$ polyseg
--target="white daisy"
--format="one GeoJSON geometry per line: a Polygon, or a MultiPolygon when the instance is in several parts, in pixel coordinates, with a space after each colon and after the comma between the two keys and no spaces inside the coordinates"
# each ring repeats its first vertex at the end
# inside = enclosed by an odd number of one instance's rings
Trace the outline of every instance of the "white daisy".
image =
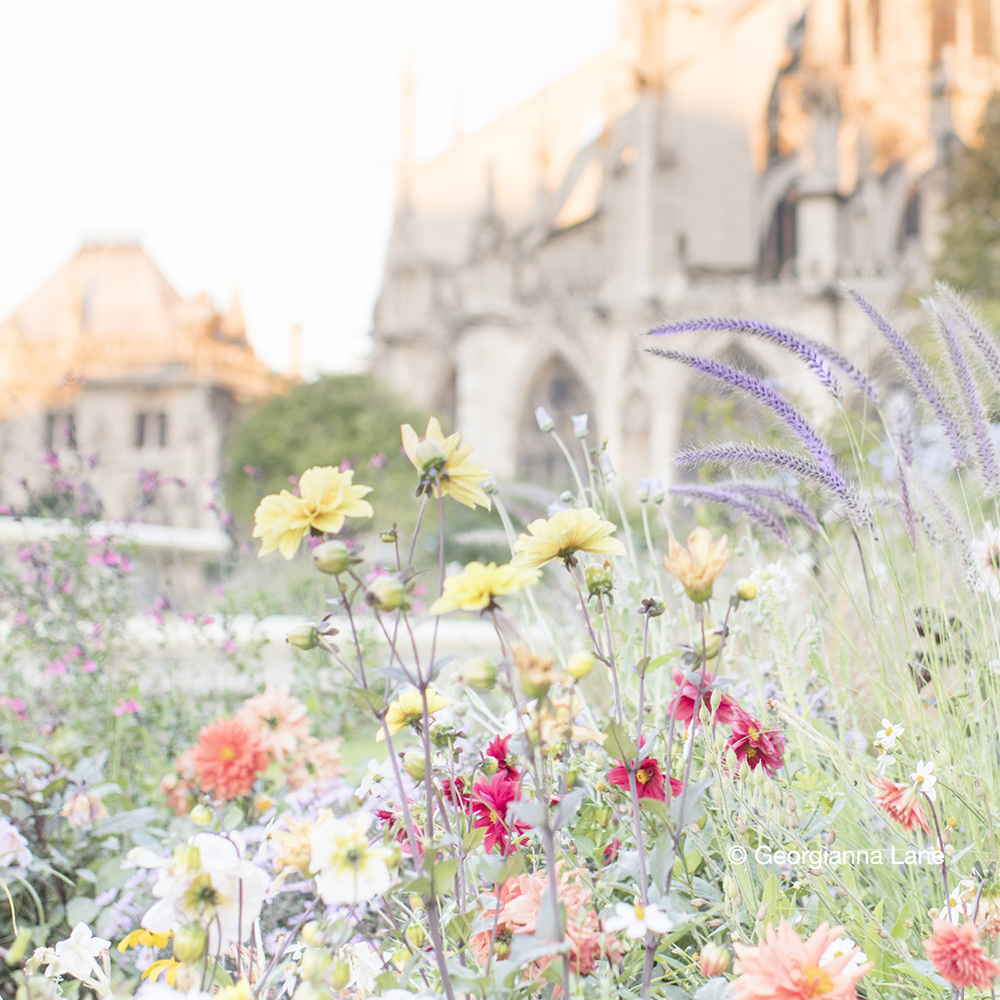
{"type": "Polygon", "coordinates": [[[896,741],[905,731],[903,725],[894,725],[888,718],[882,718],[882,727],[876,735],[876,743],[888,750],[892,749],[896,741]]]}
{"type": "Polygon", "coordinates": [[[675,925],[671,917],[655,904],[642,905],[639,901],[634,905],[621,902],[615,905],[615,915],[604,922],[605,929],[609,931],[623,931],[626,937],[636,939],[643,938],[650,932],[659,935],[667,934],[675,925]]]}
{"type": "Polygon", "coordinates": [[[856,944],[852,939],[845,937],[837,939],[830,943],[819,960],[819,967],[822,968],[831,962],[848,954],[853,951],[855,952],[844,967],[843,972],[848,973],[856,971],[860,965],[867,960],[866,954],[858,949],[856,944]]]}
{"type": "Polygon", "coordinates": [[[381,764],[375,759],[369,761],[367,772],[362,779],[356,793],[358,798],[363,801],[369,794],[379,797],[383,797],[383,785],[394,780],[394,774],[391,760],[388,759],[381,764]]]}
{"type": "Polygon", "coordinates": [[[948,920],[957,925],[963,920],[971,919],[974,907],[974,895],[966,902],[961,902],[961,897],[970,889],[976,889],[977,883],[968,879],[964,879],[951,889],[949,897],[945,901],[939,912],[939,918],[948,920]]]}
{"type": "Polygon", "coordinates": [[[917,765],[915,771],[910,773],[910,778],[914,782],[916,790],[924,793],[931,802],[936,801],[936,790],[934,789],[937,779],[933,772],[934,766],[933,761],[921,761],[917,765]]]}
{"type": "Polygon", "coordinates": [[[896,758],[892,755],[880,749],[879,757],[877,757],[876,764],[877,774],[884,775],[888,767],[896,763],[896,758]]]}

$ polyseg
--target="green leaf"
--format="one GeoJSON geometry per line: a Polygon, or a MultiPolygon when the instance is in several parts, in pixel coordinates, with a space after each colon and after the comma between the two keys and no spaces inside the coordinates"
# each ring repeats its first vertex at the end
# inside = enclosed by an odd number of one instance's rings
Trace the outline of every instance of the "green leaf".
{"type": "Polygon", "coordinates": [[[611,720],[604,731],[605,739],[603,746],[609,755],[627,765],[636,755],[635,745],[624,728],[618,722],[611,720]]]}
{"type": "Polygon", "coordinates": [[[381,972],[375,979],[375,985],[377,992],[382,993],[391,989],[395,989],[399,987],[399,980],[393,973],[387,972],[381,972]]]}
{"type": "Polygon", "coordinates": [[[74,927],[79,923],[89,924],[99,913],[100,909],[92,898],[77,896],[68,901],[66,905],[66,919],[70,927],[74,927]]]}
{"type": "Polygon", "coordinates": [[[496,880],[496,884],[503,885],[506,880],[524,872],[524,859],[522,853],[513,853],[505,861],[498,874],[496,880]]]}
{"type": "Polygon", "coordinates": [[[700,987],[693,996],[693,1000],[721,1000],[724,996],[729,983],[725,977],[720,976],[711,979],[700,987]]]}
{"type": "Polygon", "coordinates": [[[428,872],[430,887],[427,895],[439,896],[453,888],[452,884],[459,865],[459,859],[448,859],[433,864],[428,872]]]}
{"type": "Polygon", "coordinates": [[[380,715],[384,710],[386,706],[384,698],[373,688],[349,688],[350,696],[355,706],[361,709],[366,709],[372,712],[376,715],[380,715]]]}
{"type": "Polygon", "coordinates": [[[137,829],[155,821],[158,815],[157,809],[150,807],[142,807],[137,809],[131,810],[113,815],[96,826],[90,836],[95,837],[101,837],[128,832],[137,829]]]}
{"type": "Polygon", "coordinates": [[[672,869],[674,861],[674,853],[669,831],[665,829],[657,838],[649,855],[649,868],[651,877],[662,894],[665,890],[667,875],[672,869]]]}
{"type": "Polygon", "coordinates": [[[486,829],[482,827],[480,828],[475,828],[468,833],[463,840],[462,845],[462,853],[468,855],[477,849],[483,842],[485,837],[486,829]]]}

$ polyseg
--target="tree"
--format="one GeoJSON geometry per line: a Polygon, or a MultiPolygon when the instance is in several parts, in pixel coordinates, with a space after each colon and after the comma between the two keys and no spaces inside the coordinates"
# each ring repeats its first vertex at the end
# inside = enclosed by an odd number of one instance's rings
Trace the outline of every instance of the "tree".
{"type": "Polygon", "coordinates": [[[986,108],[979,132],[979,145],[967,148],[960,153],[954,166],[953,185],[948,201],[949,222],[943,236],[943,252],[937,263],[937,276],[959,287],[987,298],[1000,299],[1000,94],[994,94],[986,108]]]}
{"type": "Polygon", "coordinates": [[[326,375],[313,382],[294,386],[287,395],[271,397],[238,425],[227,450],[226,498],[229,508],[244,525],[250,521],[261,496],[291,488],[288,477],[297,477],[310,466],[339,465],[346,461],[355,469],[355,481],[376,488],[372,495],[379,524],[392,512],[385,505],[396,505],[412,493],[416,478],[411,464],[400,454],[400,424],[410,422],[422,433],[427,418],[403,403],[369,374],[326,375]]]}

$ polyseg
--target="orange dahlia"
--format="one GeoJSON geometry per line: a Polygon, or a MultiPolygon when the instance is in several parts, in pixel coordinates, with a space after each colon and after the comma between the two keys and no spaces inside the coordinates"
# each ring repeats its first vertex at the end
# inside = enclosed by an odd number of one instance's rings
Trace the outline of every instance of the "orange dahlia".
{"type": "Polygon", "coordinates": [[[910,831],[918,824],[926,833],[930,833],[929,825],[919,802],[919,793],[914,786],[898,784],[885,777],[873,777],[872,782],[878,790],[875,796],[875,802],[888,816],[900,824],[905,830],[910,831]]]}
{"type": "Polygon", "coordinates": [[[199,742],[190,750],[190,760],[203,791],[213,792],[220,798],[229,799],[248,794],[252,787],[256,775],[269,765],[269,754],[258,732],[239,716],[202,728],[199,734],[199,742]]]}
{"type": "Polygon", "coordinates": [[[979,935],[975,924],[969,922],[956,926],[945,920],[935,919],[932,925],[934,935],[923,942],[924,950],[942,978],[957,988],[975,987],[982,990],[990,989],[994,977],[1000,975],[1000,966],[990,958],[988,952],[979,942],[979,935]]]}

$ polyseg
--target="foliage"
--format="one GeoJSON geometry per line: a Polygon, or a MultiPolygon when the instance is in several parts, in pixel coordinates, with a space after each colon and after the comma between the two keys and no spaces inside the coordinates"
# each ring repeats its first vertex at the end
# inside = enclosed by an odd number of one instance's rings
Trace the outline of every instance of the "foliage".
{"type": "Polygon", "coordinates": [[[953,167],[953,183],[948,200],[948,224],[942,235],[943,249],[936,268],[938,277],[966,290],[990,299],[1000,299],[1000,95],[994,95],[987,105],[981,125],[977,145],[961,150],[953,167]]]}

